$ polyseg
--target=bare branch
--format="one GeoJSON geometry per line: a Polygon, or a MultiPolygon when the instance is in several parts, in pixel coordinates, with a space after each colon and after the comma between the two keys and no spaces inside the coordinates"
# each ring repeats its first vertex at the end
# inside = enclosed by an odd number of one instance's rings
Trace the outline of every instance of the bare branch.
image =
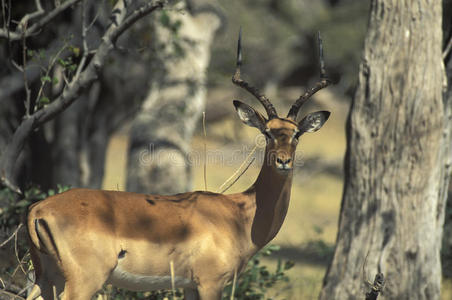
{"type": "Polygon", "coordinates": [[[154,10],[163,8],[164,4],[165,1],[161,0],[153,2],[148,2],[144,4],[129,15],[118,27],[116,31],[112,35],[112,40],[113,44],[115,44],[120,35],[137,21],[143,17],[154,11],[154,10]]]}
{"type": "MultiPolygon", "coordinates": [[[[50,61],[49,65],[44,76],[44,77],[48,77],[55,64],[57,60],[60,56],[63,51],[67,49],[67,44],[64,44],[64,46],[60,48],[50,61]]],[[[38,108],[43,90],[46,84],[46,81],[42,81],[38,93],[36,97],[33,113],[37,111],[39,109],[38,108]]]]}
{"type": "Polygon", "coordinates": [[[366,294],[366,300],[377,300],[378,296],[383,289],[385,282],[384,276],[383,273],[377,273],[377,275],[375,277],[373,285],[371,286],[371,290],[367,293],[366,294]]]}
{"type": "Polygon", "coordinates": [[[5,245],[16,236],[17,236],[17,234],[20,229],[23,225],[24,224],[20,223],[11,235],[4,241],[0,244],[0,248],[1,248],[5,245]]]}
{"type": "Polygon", "coordinates": [[[223,193],[229,189],[247,170],[253,162],[255,158],[254,157],[250,160],[251,156],[256,152],[257,146],[255,146],[236,171],[217,189],[217,192],[222,193],[223,193]],[[244,165],[247,164],[245,168],[243,170],[244,165]],[[232,179],[236,177],[234,180],[232,179]],[[233,181],[232,182],[232,183],[229,182],[233,181]],[[223,187],[227,186],[226,187],[226,188],[223,187]]]}
{"type": "Polygon", "coordinates": [[[78,66],[75,74],[73,78],[73,81],[78,80],[78,78],[84,66],[85,66],[86,60],[88,56],[89,51],[87,43],[86,34],[87,34],[86,15],[86,1],[82,0],[82,9],[81,7],[82,15],[82,22],[81,20],[82,26],[82,33],[81,31],[82,37],[82,42],[83,52],[81,60],[78,66]]]}
{"type": "Polygon", "coordinates": [[[219,192],[222,194],[224,193],[238,181],[242,175],[246,172],[253,162],[254,162],[255,158],[253,157],[248,163],[241,173],[227,186],[222,190],[219,192]]]}
{"type": "Polygon", "coordinates": [[[69,7],[82,0],[67,0],[62,4],[58,6],[33,24],[33,25],[28,27],[27,29],[22,32],[20,31],[10,32],[8,28],[4,28],[0,30],[0,38],[7,38],[11,41],[16,41],[21,39],[24,34],[26,39],[31,36],[36,35],[44,26],[50,22],[57,16],[69,7]]]}
{"type": "Polygon", "coordinates": [[[13,299],[17,299],[24,300],[26,299],[22,297],[6,290],[2,289],[0,289],[0,294],[3,294],[8,296],[13,299]]]}
{"type": "MultiPolygon", "coordinates": [[[[22,48],[23,64],[21,70],[23,74],[24,88],[26,93],[25,106],[25,116],[27,119],[30,115],[30,109],[31,93],[28,82],[27,73],[28,72],[25,72],[27,61],[27,51],[26,40],[25,35],[23,35],[22,40],[22,48]]],[[[27,23],[25,23],[24,25],[25,31],[26,29],[27,23]]]]}
{"type": "Polygon", "coordinates": [[[163,7],[163,1],[156,1],[155,4],[146,3],[127,16],[127,7],[123,0],[119,0],[113,9],[111,17],[112,22],[102,37],[101,42],[95,54],[86,67],[80,74],[78,80],[72,81],[66,86],[61,94],[52,102],[48,105],[32,114],[29,118],[24,119],[15,132],[10,143],[6,147],[0,160],[0,172],[1,180],[4,185],[8,185],[15,191],[21,191],[13,182],[14,166],[16,161],[24,146],[25,142],[33,130],[53,118],[65,109],[75,101],[83,90],[89,87],[97,78],[98,73],[103,66],[108,53],[113,49],[114,43],[123,32],[141,18],[155,10],[163,7]]]}
{"type": "Polygon", "coordinates": [[[40,2],[40,0],[35,0],[36,10],[35,12],[27,14],[23,17],[19,23],[19,29],[22,33],[22,35],[26,32],[27,28],[26,30],[29,21],[42,15],[46,11],[44,11],[40,2]]]}
{"type": "Polygon", "coordinates": [[[442,55],[443,60],[445,60],[448,55],[452,49],[452,34],[451,37],[450,37],[448,42],[447,45],[446,45],[442,55]]]}

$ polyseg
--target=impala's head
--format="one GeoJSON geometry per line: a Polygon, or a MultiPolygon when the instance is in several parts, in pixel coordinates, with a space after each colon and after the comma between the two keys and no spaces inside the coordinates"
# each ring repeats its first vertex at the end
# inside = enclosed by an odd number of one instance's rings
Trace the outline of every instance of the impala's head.
{"type": "Polygon", "coordinates": [[[261,133],[265,135],[267,144],[267,161],[277,169],[284,172],[292,169],[296,147],[300,136],[307,132],[314,132],[320,129],[327,120],[330,114],[328,111],[319,111],[307,114],[301,121],[296,122],[298,113],[302,105],[315,93],[319,90],[329,85],[330,81],[326,78],[323,63],[322,44],[319,34],[319,44],[321,75],[321,79],[313,88],[309,89],[295,101],[285,118],[279,117],[274,107],[267,97],[263,95],[255,88],[251,86],[240,78],[241,54],[241,33],[240,31],[238,43],[237,62],[236,71],[232,79],[233,83],[245,89],[257,98],[265,108],[268,118],[266,118],[252,107],[235,99],[234,104],[239,117],[246,125],[259,129],[261,133]]]}

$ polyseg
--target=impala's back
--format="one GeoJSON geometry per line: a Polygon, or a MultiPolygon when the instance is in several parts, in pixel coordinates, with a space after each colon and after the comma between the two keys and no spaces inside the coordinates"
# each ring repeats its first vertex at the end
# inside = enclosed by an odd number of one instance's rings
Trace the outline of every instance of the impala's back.
{"type": "Polygon", "coordinates": [[[79,189],[73,189],[64,193],[50,197],[31,207],[29,211],[28,222],[29,235],[32,242],[32,259],[36,269],[38,280],[47,280],[57,287],[58,294],[63,290],[63,282],[68,280],[64,274],[77,274],[78,280],[89,283],[95,291],[101,288],[103,283],[107,281],[117,286],[133,290],[150,290],[171,288],[170,261],[174,266],[176,286],[196,289],[196,274],[198,269],[208,265],[212,267],[213,272],[202,276],[219,276],[214,270],[223,269],[232,262],[239,259],[239,255],[230,256],[229,253],[240,253],[247,237],[240,218],[244,207],[233,201],[235,197],[205,192],[193,192],[170,196],[148,195],[122,192],[79,189]]]}

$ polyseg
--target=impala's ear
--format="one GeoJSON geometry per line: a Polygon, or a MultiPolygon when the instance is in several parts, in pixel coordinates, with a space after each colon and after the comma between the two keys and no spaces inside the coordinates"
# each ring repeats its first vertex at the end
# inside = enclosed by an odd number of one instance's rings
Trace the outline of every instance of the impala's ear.
{"type": "Polygon", "coordinates": [[[300,135],[306,132],[314,132],[320,129],[323,125],[328,119],[330,115],[330,111],[317,111],[319,112],[314,112],[309,114],[302,119],[298,124],[299,134],[300,135]]]}
{"type": "Polygon", "coordinates": [[[265,129],[265,126],[266,120],[260,113],[255,110],[250,106],[237,100],[234,100],[233,103],[235,107],[239,117],[242,121],[244,123],[249,126],[258,128],[262,133],[265,129]]]}

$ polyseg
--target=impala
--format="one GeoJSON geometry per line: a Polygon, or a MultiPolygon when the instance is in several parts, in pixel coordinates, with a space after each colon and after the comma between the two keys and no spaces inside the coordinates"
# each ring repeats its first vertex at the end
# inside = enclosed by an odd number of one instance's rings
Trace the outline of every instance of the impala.
{"type": "MultiPolygon", "coordinates": [[[[132,290],[141,291],[171,288],[172,279],[177,287],[184,288],[185,299],[220,299],[224,285],[244,269],[249,259],[276,236],[282,225],[288,208],[291,190],[295,150],[302,133],[318,131],[331,114],[325,110],[311,113],[297,123],[296,118],[300,107],[316,92],[330,84],[324,75],[322,54],[320,56],[321,80],[295,101],[286,118],[280,118],[270,100],[240,77],[241,55],[241,33],[238,42],[237,67],[232,81],[252,94],[261,102],[267,113],[268,119],[246,104],[235,100],[234,105],[241,120],[247,125],[258,128],[266,137],[267,142],[263,164],[255,183],[244,192],[229,195],[200,191],[191,192],[168,196],[131,193],[129,192],[75,189],[50,197],[30,207],[27,219],[28,232],[31,243],[31,254],[36,276],[36,283],[27,299],[53,299],[55,294],[65,299],[90,299],[106,283],[132,290]],[[170,270],[170,265],[174,266],[172,277],[170,270]]],[[[322,49],[319,37],[320,54],[322,49]]]]}

